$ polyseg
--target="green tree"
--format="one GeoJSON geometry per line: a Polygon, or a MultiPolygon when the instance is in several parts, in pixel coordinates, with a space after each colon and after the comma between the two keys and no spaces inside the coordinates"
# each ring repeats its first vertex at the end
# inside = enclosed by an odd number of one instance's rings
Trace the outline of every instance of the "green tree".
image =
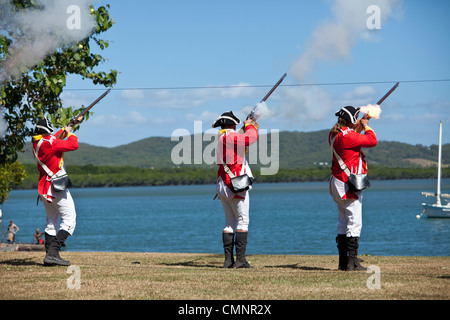
{"type": "Polygon", "coordinates": [[[0,204],[4,203],[9,197],[9,193],[13,187],[18,185],[22,182],[26,175],[25,168],[20,162],[16,161],[17,162],[4,164],[0,165],[0,204]]]}
{"type": "MultiPolygon", "coordinates": [[[[109,46],[109,42],[99,38],[100,34],[112,27],[114,22],[109,15],[109,5],[95,9],[91,4],[89,12],[93,26],[88,35],[82,39],[69,44],[65,43],[49,53],[34,65],[30,66],[20,66],[19,72],[9,74],[8,69],[11,64],[25,54],[25,50],[19,45],[35,41],[21,25],[8,22],[8,17],[15,14],[30,11],[34,12],[45,10],[46,2],[37,0],[12,0],[13,6],[10,0],[0,0],[0,122],[2,116],[7,127],[0,139],[0,170],[5,170],[7,164],[13,164],[17,159],[17,155],[24,147],[25,141],[31,137],[34,125],[39,118],[48,117],[56,127],[61,127],[67,124],[70,119],[80,112],[83,108],[64,107],[60,96],[66,84],[66,80],[69,74],[79,75],[84,79],[89,79],[95,84],[111,87],[117,82],[117,71],[112,69],[108,72],[97,70],[100,64],[106,59],[91,50],[92,45],[102,50],[109,46]],[[11,8],[7,9],[8,2],[11,8]]],[[[1,176],[8,181],[14,181],[14,176],[7,177],[1,176]]],[[[2,193],[5,186],[1,183],[2,193]]],[[[90,116],[87,112],[85,120],[90,116]]]]}

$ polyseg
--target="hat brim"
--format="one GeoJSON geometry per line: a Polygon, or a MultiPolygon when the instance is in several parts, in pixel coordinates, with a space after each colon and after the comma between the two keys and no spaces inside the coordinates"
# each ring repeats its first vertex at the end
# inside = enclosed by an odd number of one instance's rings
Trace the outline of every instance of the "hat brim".
{"type": "Polygon", "coordinates": [[[239,125],[241,123],[240,119],[236,117],[232,111],[230,111],[225,113],[224,113],[215,120],[212,125],[213,128],[227,126],[239,125]]]}
{"type": "Polygon", "coordinates": [[[346,120],[354,124],[357,124],[358,117],[360,112],[360,108],[353,108],[354,110],[354,112],[350,111],[345,106],[335,113],[335,116],[337,116],[346,120]]]}

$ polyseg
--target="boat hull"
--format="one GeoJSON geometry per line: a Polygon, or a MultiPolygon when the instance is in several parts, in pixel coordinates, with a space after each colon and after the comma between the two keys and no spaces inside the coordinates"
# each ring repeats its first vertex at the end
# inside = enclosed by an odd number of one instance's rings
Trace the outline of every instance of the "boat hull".
{"type": "Polygon", "coordinates": [[[436,205],[422,204],[424,208],[424,213],[430,218],[450,218],[450,206],[440,206],[436,205]]]}

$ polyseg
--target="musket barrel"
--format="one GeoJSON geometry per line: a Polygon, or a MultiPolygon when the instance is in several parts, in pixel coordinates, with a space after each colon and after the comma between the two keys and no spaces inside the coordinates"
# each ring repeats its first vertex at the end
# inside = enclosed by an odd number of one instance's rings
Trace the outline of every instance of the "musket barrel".
{"type": "MultiPolygon", "coordinates": [[[[285,73],[271,89],[260,102],[265,102],[269,97],[281,83],[287,75],[287,73],[285,73]]],[[[247,115],[247,119],[252,119],[256,120],[255,116],[254,115],[257,107],[255,106],[248,116],[247,115]]]]}
{"type": "MultiPolygon", "coordinates": [[[[92,103],[85,109],[79,114],[70,120],[69,124],[76,119],[81,116],[83,116],[96,104],[108,94],[111,90],[112,89],[109,89],[106,91],[92,103]]],[[[64,139],[66,136],[66,132],[63,130],[64,131],[60,133],[57,138],[62,139],[64,139]]]]}
{"type": "Polygon", "coordinates": [[[84,110],[78,115],[75,117],[73,118],[75,119],[79,117],[80,116],[82,116],[88,111],[96,104],[102,99],[109,93],[111,89],[109,89],[106,91],[92,103],[84,110]]]}
{"type": "Polygon", "coordinates": [[[275,90],[281,83],[287,75],[287,73],[285,73],[280,79],[272,88],[260,102],[263,102],[267,100],[268,98],[275,90]]]}
{"type": "Polygon", "coordinates": [[[379,105],[398,87],[399,83],[400,82],[397,82],[381,99],[377,102],[377,105],[379,105]]]}

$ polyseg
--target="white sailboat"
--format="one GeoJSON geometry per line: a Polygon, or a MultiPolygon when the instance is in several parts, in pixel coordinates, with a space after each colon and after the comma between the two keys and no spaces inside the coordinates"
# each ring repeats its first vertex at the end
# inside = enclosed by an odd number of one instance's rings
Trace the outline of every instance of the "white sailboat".
{"type": "Polygon", "coordinates": [[[430,218],[450,218],[450,202],[446,199],[450,199],[450,194],[441,193],[441,172],[442,150],[442,122],[440,122],[439,133],[438,163],[437,188],[437,193],[423,192],[421,194],[427,197],[429,196],[436,197],[436,203],[432,204],[421,203],[424,209],[421,215],[416,217],[420,218],[424,213],[430,218]],[[446,204],[444,206],[441,202],[441,198],[445,198],[446,204]]]}

